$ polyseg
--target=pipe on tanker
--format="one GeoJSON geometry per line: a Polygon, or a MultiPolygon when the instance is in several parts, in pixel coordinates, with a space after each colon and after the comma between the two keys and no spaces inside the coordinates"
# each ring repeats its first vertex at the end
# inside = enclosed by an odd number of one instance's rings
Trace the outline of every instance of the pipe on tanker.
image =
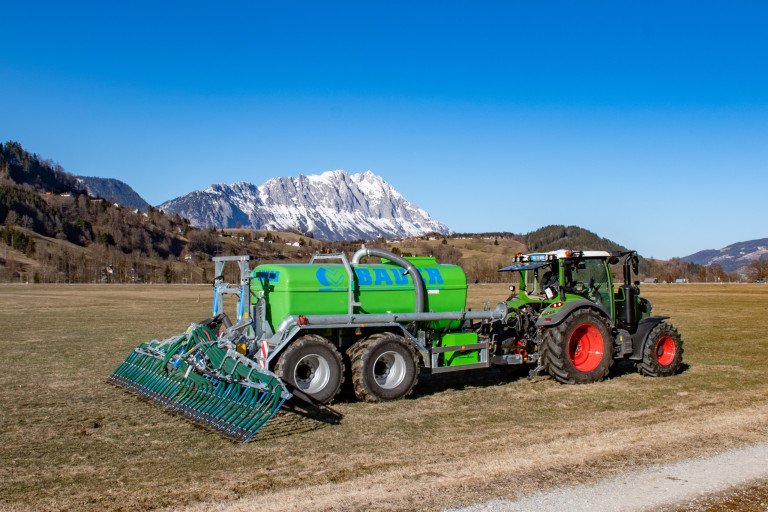
{"type": "MultiPolygon", "coordinates": [[[[454,320],[501,320],[507,317],[509,307],[504,303],[499,303],[494,310],[472,311],[437,312],[405,313],[394,313],[339,315],[309,315],[301,317],[302,325],[354,325],[380,323],[388,324],[427,321],[454,320]]],[[[293,326],[299,325],[299,316],[294,315],[285,318],[277,328],[276,333],[286,332],[293,326]]]]}
{"type": "Polygon", "coordinates": [[[362,257],[372,256],[385,258],[403,267],[410,275],[414,284],[415,296],[415,313],[422,313],[424,309],[425,285],[422,276],[413,264],[405,258],[385,250],[373,248],[365,248],[364,246],[354,254],[351,263],[353,265],[359,264],[362,257]]]}

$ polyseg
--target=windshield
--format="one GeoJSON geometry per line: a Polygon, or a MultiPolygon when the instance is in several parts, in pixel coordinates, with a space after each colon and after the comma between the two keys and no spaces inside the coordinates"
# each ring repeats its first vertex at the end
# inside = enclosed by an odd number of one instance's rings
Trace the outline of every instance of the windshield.
{"type": "Polygon", "coordinates": [[[558,290],[558,277],[557,264],[555,262],[546,264],[538,264],[536,268],[525,271],[525,289],[526,295],[537,300],[544,298],[553,298],[558,290]],[[546,292],[547,287],[551,289],[549,295],[546,292]]]}
{"type": "Polygon", "coordinates": [[[611,312],[611,296],[606,267],[603,259],[584,259],[573,262],[572,266],[568,264],[564,270],[564,287],[566,291],[580,295],[587,299],[600,304],[608,311],[611,312]]]}

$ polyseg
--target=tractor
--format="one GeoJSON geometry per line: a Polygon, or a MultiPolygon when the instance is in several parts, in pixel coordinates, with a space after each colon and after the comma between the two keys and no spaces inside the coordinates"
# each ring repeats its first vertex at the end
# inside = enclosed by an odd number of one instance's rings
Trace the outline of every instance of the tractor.
{"type": "Polygon", "coordinates": [[[675,374],[682,364],[683,342],[677,330],[665,321],[668,317],[651,315],[652,306],[649,301],[640,296],[639,281],[632,282],[632,275],[638,272],[638,254],[634,251],[619,252],[558,250],[550,252],[515,256],[513,264],[498,270],[519,272],[519,293],[513,293],[507,301],[509,314],[497,329],[493,344],[492,364],[537,363],[530,375],[546,372],[559,382],[570,384],[589,383],[605,379],[615,359],[626,359],[633,362],[643,375],[664,377],[675,374]],[[611,266],[620,263],[623,257],[623,284],[614,288],[611,266]]]}

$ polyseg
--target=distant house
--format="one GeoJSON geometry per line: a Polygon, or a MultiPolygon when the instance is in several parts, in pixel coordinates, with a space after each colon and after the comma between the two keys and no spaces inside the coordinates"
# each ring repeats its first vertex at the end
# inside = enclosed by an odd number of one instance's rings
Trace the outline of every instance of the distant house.
{"type": "Polygon", "coordinates": [[[675,279],[674,283],[681,284],[685,284],[689,282],[687,278],[677,278],[679,279],[675,279]]]}
{"type": "Polygon", "coordinates": [[[644,284],[655,284],[659,282],[658,279],[659,278],[648,277],[650,278],[645,278],[643,281],[644,284]]]}

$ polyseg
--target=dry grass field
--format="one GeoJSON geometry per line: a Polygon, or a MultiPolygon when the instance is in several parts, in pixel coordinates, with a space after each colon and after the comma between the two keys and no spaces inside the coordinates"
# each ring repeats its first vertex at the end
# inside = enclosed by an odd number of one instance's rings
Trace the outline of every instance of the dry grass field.
{"type": "MultiPolygon", "coordinates": [[[[343,419],[335,425],[287,412],[280,412],[248,445],[236,444],[165,412],[104,381],[136,344],[180,332],[191,322],[207,317],[212,292],[208,286],[31,286],[7,285],[0,287],[0,504],[2,510],[354,510],[432,510],[496,498],[511,498],[537,489],[579,483],[653,463],[670,462],[768,438],[768,285],[647,285],[642,293],[654,303],[654,314],[670,315],[685,339],[685,371],[667,379],[644,378],[628,368],[616,368],[609,380],[588,386],[565,386],[543,377],[534,381],[493,371],[436,377],[423,374],[414,394],[403,402],[364,405],[344,396],[333,408],[343,419]]],[[[501,301],[508,293],[504,285],[476,285],[470,287],[470,307],[501,301]]]]}

